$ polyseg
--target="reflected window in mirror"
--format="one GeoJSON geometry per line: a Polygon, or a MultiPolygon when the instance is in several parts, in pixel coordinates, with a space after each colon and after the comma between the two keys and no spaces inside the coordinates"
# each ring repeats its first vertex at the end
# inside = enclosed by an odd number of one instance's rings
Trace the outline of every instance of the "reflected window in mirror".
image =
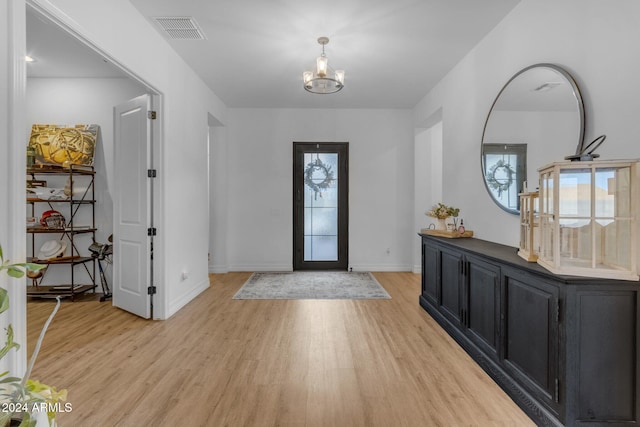
{"type": "Polygon", "coordinates": [[[523,191],[524,182],[527,174],[526,163],[527,144],[485,144],[483,148],[483,163],[485,166],[484,174],[488,190],[494,199],[507,209],[519,211],[519,198],[518,194],[523,191]]]}

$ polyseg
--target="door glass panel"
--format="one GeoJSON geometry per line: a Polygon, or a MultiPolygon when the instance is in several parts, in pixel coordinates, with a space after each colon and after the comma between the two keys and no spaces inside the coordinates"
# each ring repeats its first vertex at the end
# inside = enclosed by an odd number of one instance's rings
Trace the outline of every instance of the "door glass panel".
{"type": "Polygon", "coordinates": [[[337,204],[338,196],[337,191],[338,176],[337,172],[338,158],[338,153],[304,153],[304,183],[304,261],[336,261],[338,257],[337,221],[338,217],[338,208],[337,204]]]}
{"type": "Polygon", "coordinates": [[[306,241],[310,241],[309,248],[309,252],[305,252],[305,256],[309,255],[313,261],[336,261],[338,256],[337,245],[337,236],[310,236],[305,238],[305,249],[307,249],[306,241]]]}
{"type": "Polygon", "coordinates": [[[333,236],[337,235],[337,208],[330,208],[317,207],[313,208],[305,208],[305,235],[318,235],[333,236]]]}

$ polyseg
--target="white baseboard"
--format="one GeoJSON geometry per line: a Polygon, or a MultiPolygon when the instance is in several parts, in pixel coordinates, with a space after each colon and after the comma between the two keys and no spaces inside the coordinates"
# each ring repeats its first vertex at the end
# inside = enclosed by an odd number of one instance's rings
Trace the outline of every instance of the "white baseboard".
{"type": "Polygon", "coordinates": [[[420,265],[414,265],[413,268],[412,272],[416,274],[421,274],[422,270],[422,266],[420,265]]]}
{"type": "Polygon", "coordinates": [[[208,272],[211,273],[227,273],[230,271],[227,265],[216,265],[210,264],[208,267],[208,272]]]}
{"type": "Polygon", "coordinates": [[[229,271],[240,272],[289,272],[294,270],[292,264],[247,264],[245,265],[241,264],[229,266],[229,271]]]}
{"type": "Polygon", "coordinates": [[[395,264],[351,264],[350,267],[353,271],[381,272],[405,272],[412,271],[411,265],[395,264]]]}
{"type": "MultiPolygon", "coordinates": [[[[209,273],[227,273],[231,271],[238,272],[289,272],[294,270],[292,264],[237,264],[228,266],[216,265],[209,265],[209,273]]],[[[412,266],[409,264],[353,264],[349,267],[354,271],[362,271],[371,272],[375,271],[384,272],[409,272],[420,273],[421,266],[412,266]]]]}
{"type": "Polygon", "coordinates": [[[176,300],[170,302],[168,309],[168,313],[166,313],[166,319],[170,318],[174,314],[176,313],[188,303],[198,296],[201,293],[208,289],[210,285],[208,278],[199,283],[187,293],[182,296],[176,300]]]}

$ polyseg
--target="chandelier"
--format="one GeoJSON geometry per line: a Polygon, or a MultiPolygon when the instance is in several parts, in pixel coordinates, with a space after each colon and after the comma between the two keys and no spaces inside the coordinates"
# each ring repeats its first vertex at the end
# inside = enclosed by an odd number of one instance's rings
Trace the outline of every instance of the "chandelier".
{"type": "Polygon", "coordinates": [[[333,71],[328,65],[328,59],[325,53],[325,45],[329,43],[329,37],[318,37],[317,42],[322,45],[322,54],[316,59],[316,69],[315,73],[311,71],[303,71],[303,79],[304,89],[311,93],[322,94],[328,94],[340,91],[344,86],[344,70],[339,70],[333,71]]]}

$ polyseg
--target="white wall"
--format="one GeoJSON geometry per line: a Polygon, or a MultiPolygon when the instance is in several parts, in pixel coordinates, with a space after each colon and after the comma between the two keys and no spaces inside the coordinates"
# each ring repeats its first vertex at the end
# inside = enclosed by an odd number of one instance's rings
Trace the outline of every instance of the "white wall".
{"type": "Polygon", "coordinates": [[[412,240],[415,236],[413,225],[413,133],[411,110],[263,109],[230,109],[228,124],[228,269],[248,271],[259,270],[292,270],[292,193],[293,141],[331,142],[349,142],[349,264],[354,270],[393,271],[409,271],[412,267],[412,240]]]}
{"type": "MultiPolygon", "coordinates": [[[[113,107],[145,93],[146,89],[137,82],[127,78],[29,78],[27,82],[27,120],[26,133],[30,132],[32,124],[57,124],[62,125],[97,124],[101,127],[95,154],[94,165],[96,172],[95,180],[96,240],[104,243],[113,231],[113,196],[112,191],[114,183],[114,143],[113,139],[114,121],[113,107]]],[[[47,284],[62,283],[70,283],[69,270],[65,268],[52,268],[45,277],[47,284]]],[[[90,224],[89,209],[78,211],[79,222],[75,224],[90,224]]],[[[44,204],[37,204],[36,216],[49,207],[44,204]]],[[[36,251],[47,238],[37,235],[36,251]]],[[[48,186],[55,186],[53,176],[47,176],[48,186]]],[[[63,186],[65,179],[58,179],[58,186],[63,186]]],[[[106,273],[111,284],[111,268],[106,273]]],[[[78,247],[79,250],[86,252],[87,247],[78,247]]],[[[75,185],[82,185],[80,178],[75,185]]],[[[77,271],[82,275],[82,268],[77,271]]]]}
{"type": "MultiPolygon", "coordinates": [[[[586,142],[607,133],[607,141],[598,151],[603,158],[640,158],[640,145],[637,140],[640,133],[640,80],[636,77],[640,64],[640,55],[635,54],[640,36],[640,2],[633,0],[523,0],[520,4],[457,65],[414,109],[414,119],[417,125],[442,107],[444,146],[444,176],[443,197],[460,209],[468,230],[473,230],[476,237],[514,246],[518,245],[518,218],[503,211],[492,202],[481,180],[480,149],[482,131],[487,114],[496,95],[513,74],[529,65],[546,62],[562,66],[572,74],[581,89],[586,109],[586,142]]],[[[575,141],[567,141],[564,153],[575,153],[575,141]]]]}
{"type": "MultiPolygon", "coordinates": [[[[435,220],[425,215],[431,206],[439,202],[448,203],[442,199],[442,122],[439,121],[426,129],[419,129],[416,133],[414,147],[414,228],[417,234],[421,229],[429,227],[435,220]]],[[[413,273],[421,273],[421,240],[416,234],[413,238],[413,273]]]]}
{"type": "Polygon", "coordinates": [[[85,41],[160,95],[159,113],[161,126],[155,158],[159,176],[155,180],[157,190],[154,209],[158,231],[154,249],[155,278],[158,289],[154,315],[159,318],[169,317],[208,286],[207,254],[209,249],[209,202],[202,194],[207,191],[208,167],[208,117],[213,115],[220,123],[225,123],[226,107],[170,47],[167,42],[133,6],[128,0],[93,1],[77,0],[27,0],[38,10],[51,17],[74,33],[81,34],[85,41]]]}

